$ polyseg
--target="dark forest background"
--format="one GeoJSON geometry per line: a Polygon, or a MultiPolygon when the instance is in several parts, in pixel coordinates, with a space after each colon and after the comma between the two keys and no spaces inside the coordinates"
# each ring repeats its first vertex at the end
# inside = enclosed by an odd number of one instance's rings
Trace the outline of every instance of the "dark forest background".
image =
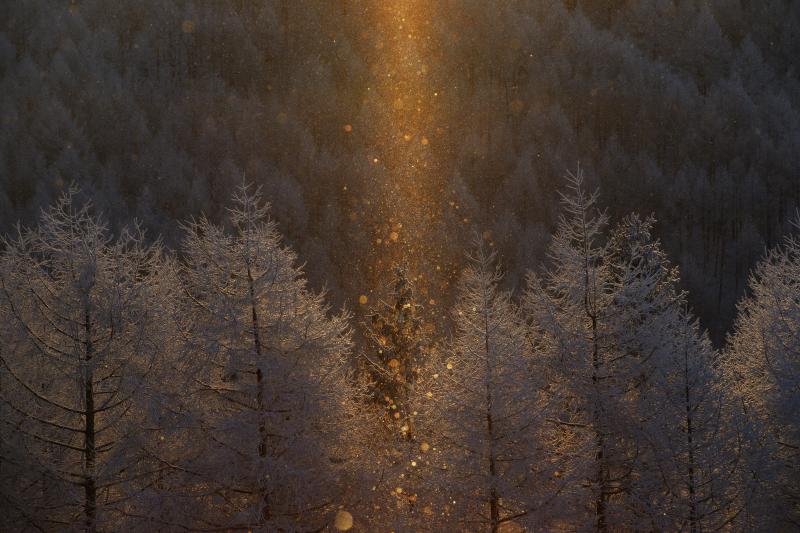
{"type": "MultiPolygon", "coordinates": [[[[634,210],[657,216],[656,233],[680,269],[693,306],[718,343],[730,325],[753,263],[788,231],[788,220],[800,202],[800,80],[796,66],[800,51],[800,4],[793,1],[688,0],[526,1],[488,2],[462,0],[436,2],[430,76],[446,118],[434,138],[441,171],[475,226],[492,234],[512,286],[520,286],[526,269],[540,265],[559,211],[557,190],[565,170],[580,163],[614,219],[634,210]]],[[[373,184],[365,163],[376,140],[370,122],[379,100],[374,99],[376,31],[368,24],[370,3],[288,0],[223,2],[134,0],[66,2],[27,0],[0,3],[0,231],[7,234],[18,220],[28,225],[74,181],[117,229],[134,217],[173,248],[181,238],[177,221],[202,213],[220,221],[232,190],[245,178],[262,186],[282,233],[308,264],[306,270],[313,286],[327,285],[336,304],[353,305],[365,284],[363,271],[353,267],[365,229],[353,212],[373,184]],[[352,134],[343,133],[342,124],[352,124],[352,134]]]]}

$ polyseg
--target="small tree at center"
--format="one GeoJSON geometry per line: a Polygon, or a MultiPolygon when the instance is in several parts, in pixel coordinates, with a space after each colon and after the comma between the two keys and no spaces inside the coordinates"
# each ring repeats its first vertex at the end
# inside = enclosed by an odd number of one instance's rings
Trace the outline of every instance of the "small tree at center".
{"type": "Polygon", "coordinates": [[[400,430],[406,438],[411,439],[413,412],[411,401],[414,385],[417,379],[421,353],[426,345],[421,314],[422,308],[415,300],[415,288],[404,267],[396,267],[393,279],[390,284],[389,301],[381,301],[371,309],[365,327],[368,344],[365,357],[374,400],[385,407],[387,417],[399,426],[400,430]]]}

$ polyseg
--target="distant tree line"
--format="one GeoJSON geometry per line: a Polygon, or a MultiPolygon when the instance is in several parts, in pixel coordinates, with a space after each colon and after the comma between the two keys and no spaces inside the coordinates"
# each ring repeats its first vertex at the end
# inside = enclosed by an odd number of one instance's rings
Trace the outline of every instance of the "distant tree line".
{"type": "MultiPolygon", "coordinates": [[[[430,8],[427,79],[443,123],[427,137],[449,189],[458,198],[445,211],[461,207],[476,224],[491,231],[507,269],[504,287],[523,288],[526,271],[545,258],[549,238],[558,225],[557,186],[562,170],[579,160],[605,191],[601,201],[617,219],[634,209],[660,219],[656,232],[683,271],[682,284],[718,346],[733,321],[736,301],[744,294],[749,270],[766,247],[775,246],[789,229],[786,221],[800,201],[799,90],[796,58],[800,52],[800,5],[790,0],[747,2],[713,0],[624,2],[620,1],[528,0],[495,4],[471,0],[439,3],[430,8]]],[[[379,3],[294,1],[222,2],[127,0],[116,2],[31,0],[0,5],[0,227],[9,232],[18,219],[29,223],[76,181],[108,215],[115,232],[134,216],[172,247],[183,237],[173,222],[204,213],[215,223],[225,219],[224,203],[244,173],[271,198],[275,220],[290,242],[310,262],[306,272],[313,287],[327,285],[336,304],[350,302],[367,285],[363,252],[351,244],[372,242],[372,227],[392,215],[372,208],[373,180],[393,178],[380,164],[368,166],[370,147],[379,142],[373,120],[385,103],[374,89],[381,71],[381,32],[374,30],[379,3]]]]}

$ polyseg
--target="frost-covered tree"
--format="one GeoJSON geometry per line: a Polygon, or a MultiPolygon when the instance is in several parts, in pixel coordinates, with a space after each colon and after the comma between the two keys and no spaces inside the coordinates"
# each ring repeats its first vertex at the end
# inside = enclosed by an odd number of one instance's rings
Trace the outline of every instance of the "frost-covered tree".
{"type": "Polygon", "coordinates": [[[695,532],[740,527],[742,509],[752,494],[752,483],[748,480],[743,455],[745,451],[737,442],[741,420],[730,393],[724,387],[716,353],[705,333],[701,331],[697,319],[686,310],[669,314],[668,332],[672,333],[672,341],[664,344],[660,372],[653,378],[651,399],[653,411],[659,414],[648,422],[646,444],[651,450],[656,469],[650,481],[655,489],[646,503],[655,524],[666,530],[695,532]]]}
{"type": "Polygon", "coordinates": [[[414,278],[410,278],[405,266],[397,266],[385,294],[370,309],[363,325],[367,342],[360,359],[361,374],[372,399],[369,408],[378,422],[371,444],[376,482],[370,496],[372,511],[366,525],[372,530],[413,531],[436,528],[448,523],[445,519],[449,491],[444,471],[443,449],[436,444],[439,433],[436,427],[438,419],[431,410],[428,384],[432,375],[439,371],[436,350],[429,337],[414,278]]]}
{"type": "Polygon", "coordinates": [[[628,336],[619,338],[628,353],[648,354],[647,372],[637,377],[634,384],[642,431],[637,437],[639,459],[629,491],[636,514],[647,518],[652,529],[699,531],[729,526],[739,511],[745,495],[739,482],[741,457],[735,446],[730,396],[721,385],[716,352],[695,318],[687,309],[685,294],[678,289],[678,270],[671,266],[658,240],[652,236],[654,219],[631,215],[622,220],[611,232],[608,246],[613,275],[620,285],[615,300],[622,322],[628,326],[628,336]]]}
{"type": "MultiPolygon", "coordinates": [[[[607,216],[596,209],[596,194],[586,194],[583,174],[568,175],[568,193],[563,196],[564,214],[550,248],[551,265],[541,278],[531,274],[525,299],[532,330],[540,341],[553,377],[548,393],[557,407],[551,420],[562,441],[555,450],[557,457],[569,457],[561,475],[573,482],[563,493],[567,508],[592,509],[591,516],[574,513],[566,519],[576,525],[592,522],[595,530],[605,531],[623,528],[671,528],[673,524],[663,522],[666,492],[659,466],[664,436],[659,425],[666,418],[663,395],[673,384],[665,382],[668,358],[674,355],[676,329],[684,296],[676,289],[677,272],[670,267],[658,242],[651,238],[652,220],[631,216],[606,233],[607,216]]],[[[686,422],[685,417],[667,421],[677,428],[686,422]]],[[[669,456],[683,468],[683,458],[669,456]]],[[[708,358],[699,365],[711,364],[708,358]]]]}
{"type": "Polygon", "coordinates": [[[366,334],[369,344],[364,355],[366,369],[370,375],[372,394],[376,403],[385,407],[387,415],[407,438],[412,438],[412,397],[423,354],[427,344],[422,328],[421,306],[415,297],[413,284],[402,267],[397,267],[387,301],[381,301],[371,309],[365,327],[366,334]]]}
{"type": "MultiPolygon", "coordinates": [[[[436,255],[463,218],[477,219],[493,232],[511,284],[520,282],[527,267],[545,256],[544,230],[557,222],[555,175],[579,155],[602,177],[605,202],[616,216],[635,208],[657,213],[664,246],[680,260],[694,306],[719,338],[733,315],[733,303],[744,289],[744,276],[764,245],[778,240],[787,211],[800,201],[795,160],[785,155],[798,152],[799,81],[792,74],[800,16],[795,1],[777,0],[756,3],[649,0],[601,3],[551,0],[499,6],[467,1],[456,11],[443,4],[418,6],[408,21],[422,37],[415,45],[434,86],[450,88],[443,99],[430,90],[418,104],[427,127],[414,118],[412,130],[439,129],[446,143],[432,143],[432,160],[413,164],[427,178],[414,180],[419,192],[454,202],[432,221],[445,223],[428,255],[436,255]]],[[[5,118],[0,138],[0,228],[7,231],[18,218],[29,220],[73,178],[97,193],[95,204],[108,205],[113,226],[135,211],[170,244],[177,244],[181,233],[172,221],[203,211],[214,221],[221,220],[228,193],[242,170],[271,193],[274,215],[288,239],[311,262],[306,272],[312,286],[326,285],[340,302],[373,278],[372,230],[403,209],[394,194],[382,199],[374,180],[394,179],[392,168],[371,168],[375,150],[397,157],[406,152],[401,125],[391,119],[392,98],[381,90],[392,54],[385,32],[387,19],[401,12],[378,5],[343,6],[307,1],[248,4],[191,0],[165,5],[153,0],[118,0],[112,10],[101,0],[85,0],[52,7],[50,0],[31,0],[0,5],[0,115],[5,118]],[[363,32],[364,24],[382,31],[363,32]],[[345,120],[353,131],[340,130],[345,120]]],[[[396,86],[399,76],[418,76],[408,63],[390,77],[396,86]]]]}
{"type": "Polygon", "coordinates": [[[741,404],[745,414],[757,425],[755,435],[750,435],[753,448],[751,455],[753,475],[761,485],[755,504],[760,508],[754,512],[771,527],[777,529],[791,529],[800,527],[800,393],[800,243],[796,236],[790,236],[779,246],[770,251],[755,269],[750,279],[750,294],[739,303],[734,332],[729,338],[724,360],[727,385],[741,404]]]}
{"type": "Polygon", "coordinates": [[[149,460],[140,447],[150,425],[150,407],[158,392],[152,388],[151,375],[158,373],[169,320],[162,316],[160,303],[174,296],[176,286],[171,263],[165,260],[159,245],[146,245],[143,234],[133,227],[114,239],[103,222],[91,214],[89,203],[79,205],[76,191],[70,189],[54,206],[43,212],[38,228],[18,231],[16,237],[5,240],[0,274],[3,314],[3,343],[0,349],[0,411],[2,415],[3,456],[0,474],[3,528],[111,530],[121,528],[130,513],[138,513],[138,497],[164,467],[149,460]]]}
{"type": "Polygon", "coordinates": [[[324,525],[337,505],[348,504],[348,480],[358,472],[354,446],[362,422],[357,419],[356,391],[348,359],[351,344],[346,315],[330,316],[322,294],[312,293],[307,287],[294,253],[282,245],[274,223],[267,218],[267,206],[261,203],[260,193],[243,185],[236,191],[229,218],[231,232],[202,218],[186,225],[184,278],[190,325],[185,346],[196,367],[188,402],[195,428],[188,434],[198,447],[184,459],[182,468],[195,479],[184,496],[193,496],[196,513],[183,518],[198,527],[252,528],[265,531],[315,529],[324,525]]]}
{"type": "Polygon", "coordinates": [[[627,437],[633,429],[629,424],[628,405],[622,401],[629,374],[626,356],[611,350],[615,344],[612,308],[616,291],[610,264],[605,260],[609,254],[602,234],[608,221],[605,214],[596,211],[596,196],[585,193],[583,174],[568,175],[568,193],[563,196],[563,215],[550,247],[552,265],[542,280],[532,275],[529,280],[525,303],[538,334],[549,340],[547,349],[555,353],[552,358],[559,367],[557,387],[563,413],[553,422],[574,433],[564,440],[571,446],[561,452],[574,455],[565,474],[574,479],[570,492],[575,501],[570,507],[592,509],[592,516],[572,516],[578,523],[594,521],[596,531],[605,531],[618,524],[613,502],[621,495],[632,471],[627,437]]]}
{"type": "Polygon", "coordinates": [[[440,452],[439,478],[447,497],[439,505],[447,506],[444,513],[452,527],[485,529],[494,532],[530,517],[547,497],[550,488],[542,482],[542,451],[536,437],[542,421],[538,381],[532,372],[530,353],[524,321],[510,294],[499,287],[502,276],[486,243],[478,239],[457,288],[457,300],[452,312],[453,339],[440,348],[422,386],[427,403],[420,417],[421,433],[434,442],[440,452]]]}

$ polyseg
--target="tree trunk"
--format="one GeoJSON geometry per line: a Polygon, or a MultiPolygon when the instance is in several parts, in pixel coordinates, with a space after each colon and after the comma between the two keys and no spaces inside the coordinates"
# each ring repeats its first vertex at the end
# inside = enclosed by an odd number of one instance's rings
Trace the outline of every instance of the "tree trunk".
{"type": "Polygon", "coordinates": [[[690,533],[698,533],[696,499],[696,493],[694,469],[694,457],[693,442],[694,438],[693,429],[693,421],[689,380],[688,357],[688,350],[684,350],[684,364],[685,401],[687,441],[688,451],[688,489],[690,501],[690,512],[689,517],[690,533]]]}
{"type": "MultiPolygon", "coordinates": [[[[264,388],[262,366],[262,352],[259,328],[259,322],[255,298],[254,283],[249,265],[247,270],[250,296],[254,346],[258,360],[256,366],[257,396],[257,403],[259,414],[259,425],[258,429],[259,433],[258,454],[261,459],[266,458],[267,452],[267,446],[266,423],[264,413],[264,388]]],[[[264,523],[271,517],[270,513],[267,487],[262,488],[261,519],[264,523]]]]}
{"type": "Polygon", "coordinates": [[[596,499],[596,532],[603,533],[607,532],[606,507],[606,501],[608,493],[606,485],[607,480],[605,464],[605,459],[604,446],[605,448],[604,436],[601,424],[601,419],[602,415],[600,407],[599,377],[600,363],[597,334],[597,320],[595,315],[591,315],[593,350],[592,361],[593,365],[592,382],[595,394],[595,403],[593,416],[597,449],[596,453],[598,493],[596,499]]]}
{"type": "Polygon", "coordinates": [[[592,415],[597,449],[595,458],[597,467],[596,480],[598,491],[595,502],[596,522],[596,532],[601,533],[607,532],[606,504],[609,492],[607,486],[607,479],[605,461],[605,439],[601,422],[602,416],[600,401],[600,393],[599,374],[601,366],[599,347],[596,301],[590,294],[591,287],[590,280],[590,257],[589,244],[587,240],[587,227],[584,211],[582,228],[583,232],[584,285],[584,310],[586,315],[591,321],[592,363],[592,385],[595,396],[592,415]]]}
{"type": "Polygon", "coordinates": [[[493,363],[490,356],[489,329],[488,318],[488,310],[485,314],[484,334],[486,361],[487,366],[486,389],[486,416],[489,453],[490,495],[489,499],[491,531],[493,533],[497,533],[500,524],[499,507],[499,496],[497,492],[496,481],[496,460],[494,446],[495,437],[494,432],[492,387],[493,375],[493,363]]]}
{"type": "Polygon", "coordinates": [[[89,304],[85,306],[84,326],[85,332],[84,387],[84,415],[85,419],[84,434],[84,500],[85,526],[87,532],[94,532],[96,528],[96,482],[95,478],[96,444],[95,413],[93,383],[93,373],[90,367],[93,355],[92,331],[89,304]]]}

